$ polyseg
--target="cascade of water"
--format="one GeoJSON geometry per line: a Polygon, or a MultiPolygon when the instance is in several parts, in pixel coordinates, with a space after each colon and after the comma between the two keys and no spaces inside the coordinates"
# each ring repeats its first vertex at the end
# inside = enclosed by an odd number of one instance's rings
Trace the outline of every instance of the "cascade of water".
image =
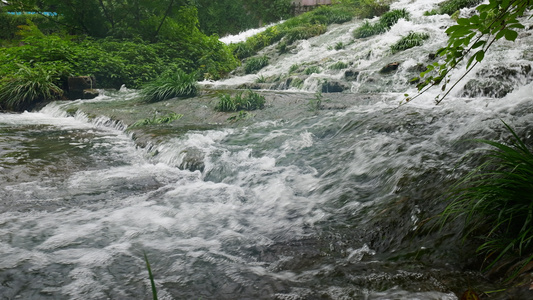
{"type": "MultiPolygon", "coordinates": [[[[427,219],[437,214],[444,205],[441,195],[452,181],[472,166],[456,163],[475,146],[461,141],[476,138],[496,139],[505,136],[499,119],[507,121],[531,144],[532,109],[530,92],[533,84],[522,70],[531,58],[526,57],[531,42],[525,34],[516,44],[505,43],[492,55],[480,69],[495,75],[498,67],[510,63],[518,82],[500,99],[485,97],[459,98],[461,91],[436,108],[431,93],[406,106],[398,107],[399,92],[411,89],[404,81],[412,72],[407,70],[424,61],[427,54],[443,43],[442,27],[451,23],[445,16],[423,16],[423,12],[439,1],[397,1],[392,7],[410,9],[414,19],[397,23],[387,34],[350,44],[351,32],[361,21],[335,26],[327,35],[298,43],[297,54],[286,54],[260,73],[266,76],[286,73],[292,64],[316,61],[322,71],[307,78],[302,88],[314,93],[323,79],[340,80],[344,74],[327,68],[334,61],[350,61],[359,75],[352,83],[352,91],[382,91],[380,95],[371,95],[346,110],[321,111],[316,115],[261,122],[246,127],[188,131],[153,144],[143,150],[136,146],[122,124],[103,117],[90,118],[82,112],[66,113],[61,102],[52,103],[39,112],[0,115],[0,249],[0,295],[6,298],[41,299],[150,298],[150,288],[142,251],[148,253],[161,299],[312,299],[318,297],[336,299],[457,299],[456,294],[472,284],[485,289],[494,288],[479,272],[464,272],[464,250],[454,237],[461,229],[453,227],[447,236],[433,234],[415,235],[427,219]],[[398,35],[411,30],[425,30],[433,35],[421,48],[392,56],[386,51],[398,35]],[[394,75],[385,79],[375,74],[384,64],[402,59],[402,64],[394,75]],[[342,50],[327,49],[339,40],[348,45],[342,50]]],[[[104,92],[93,102],[103,103],[135,97],[135,91],[125,90],[114,93],[104,92]]],[[[214,85],[236,85],[253,80],[255,74],[226,80],[214,85]]],[[[472,73],[466,81],[482,77],[472,73]]]]}

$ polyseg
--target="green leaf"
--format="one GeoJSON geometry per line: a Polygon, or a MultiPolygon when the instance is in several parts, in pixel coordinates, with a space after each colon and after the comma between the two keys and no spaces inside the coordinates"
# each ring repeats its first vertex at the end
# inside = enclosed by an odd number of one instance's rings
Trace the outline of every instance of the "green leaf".
{"type": "Polygon", "coordinates": [[[475,54],[475,58],[477,62],[480,62],[484,59],[485,51],[481,50],[479,51],[475,54]]]}
{"type": "Polygon", "coordinates": [[[483,45],[487,43],[485,42],[487,41],[481,40],[475,43],[474,44],[472,47],[472,49],[474,49],[478,48],[483,45]]]}
{"type": "Polygon", "coordinates": [[[516,31],[512,30],[506,30],[505,33],[505,39],[509,41],[515,41],[518,36],[518,33],[516,31]]]}

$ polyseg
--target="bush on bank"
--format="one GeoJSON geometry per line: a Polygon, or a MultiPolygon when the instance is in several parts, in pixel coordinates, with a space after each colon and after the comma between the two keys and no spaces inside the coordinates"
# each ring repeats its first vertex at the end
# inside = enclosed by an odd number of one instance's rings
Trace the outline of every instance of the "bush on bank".
{"type": "MultiPolygon", "coordinates": [[[[178,68],[189,74],[199,74],[195,80],[204,78],[217,79],[225,75],[239,65],[239,61],[234,57],[228,47],[219,41],[215,36],[209,37],[199,33],[187,39],[175,40],[168,40],[152,43],[139,39],[121,40],[112,38],[98,39],[54,33],[46,35],[30,20],[28,24],[20,26],[17,35],[18,39],[4,42],[12,45],[0,49],[0,110],[17,110],[30,107],[27,102],[36,102],[56,99],[66,93],[57,93],[53,87],[49,93],[40,92],[39,95],[23,101],[24,105],[13,105],[8,97],[12,92],[13,83],[26,79],[32,81],[24,82],[23,87],[38,87],[41,92],[45,88],[41,81],[45,79],[66,92],[66,84],[68,76],[91,75],[95,77],[99,88],[118,88],[123,84],[131,88],[139,88],[144,84],[154,80],[167,70],[178,68]],[[35,72],[30,72],[32,76],[22,77],[20,71],[35,68],[35,72]],[[35,74],[55,74],[41,79],[35,74]],[[56,95],[49,99],[48,95],[56,95]]],[[[28,91],[28,95],[36,93],[28,91]]]]}

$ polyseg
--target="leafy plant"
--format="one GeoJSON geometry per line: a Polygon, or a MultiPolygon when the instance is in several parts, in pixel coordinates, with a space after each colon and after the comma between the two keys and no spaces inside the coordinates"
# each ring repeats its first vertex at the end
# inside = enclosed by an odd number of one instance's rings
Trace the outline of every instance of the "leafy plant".
{"type": "Polygon", "coordinates": [[[478,250],[490,263],[487,268],[492,267],[507,254],[516,253],[521,256],[526,255],[524,264],[533,260],[533,154],[510,126],[503,123],[512,135],[511,143],[507,144],[485,140],[476,140],[494,147],[484,155],[486,161],[459,181],[452,189],[449,196],[451,202],[440,216],[442,224],[459,217],[465,217],[465,227],[464,238],[480,236],[482,243],[478,250]]]}
{"type": "Polygon", "coordinates": [[[9,110],[20,111],[33,108],[39,102],[59,99],[63,94],[63,90],[56,85],[60,78],[57,71],[43,65],[37,64],[31,67],[21,64],[17,64],[19,70],[15,73],[0,80],[0,108],[9,110]]]}
{"type": "Polygon", "coordinates": [[[178,70],[166,72],[159,77],[154,81],[145,85],[141,91],[141,99],[146,102],[156,102],[165,100],[176,97],[191,97],[197,95],[198,91],[198,86],[196,80],[196,73],[187,74],[179,68],[178,70]]]}
{"type": "Polygon", "coordinates": [[[224,112],[228,112],[246,110],[250,111],[264,108],[265,101],[265,97],[255,92],[248,90],[244,96],[242,92],[237,94],[233,97],[228,94],[221,94],[219,97],[219,101],[215,108],[218,111],[224,112]]]}
{"type": "Polygon", "coordinates": [[[257,71],[261,69],[269,64],[269,60],[267,56],[262,56],[258,57],[254,57],[247,60],[244,66],[245,71],[246,75],[257,71]]]}
{"type": "Polygon", "coordinates": [[[406,36],[402,37],[398,42],[392,45],[391,44],[391,49],[392,53],[396,53],[404,50],[412,48],[416,46],[420,46],[422,45],[424,40],[426,40],[430,37],[428,33],[426,33],[408,32],[410,33],[406,36]]]}
{"type": "Polygon", "coordinates": [[[183,115],[181,114],[177,114],[173,112],[172,112],[164,116],[158,117],[157,118],[157,113],[154,113],[154,116],[151,118],[146,118],[138,121],[134,123],[129,127],[131,128],[139,127],[141,126],[150,125],[165,124],[170,123],[183,117],[183,115]]]}

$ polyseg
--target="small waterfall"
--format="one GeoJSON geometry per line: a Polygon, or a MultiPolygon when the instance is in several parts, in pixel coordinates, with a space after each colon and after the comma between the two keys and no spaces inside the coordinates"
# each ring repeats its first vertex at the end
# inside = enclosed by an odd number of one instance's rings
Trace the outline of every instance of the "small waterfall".
{"type": "MultiPolygon", "coordinates": [[[[272,64],[258,73],[204,84],[219,87],[236,87],[254,82],[258,76],[283,78],[297,64],[302,85],[295,88],[286,79],[266,85],[289,91],[272,92],[279,100],[271,118],[241,126],[214,126],[177,131],[173,126],[146,128],[146,144],[143,150],[124,124],[111,118],[118,103],[136,98],[136,90],[102,91],[97,99],[85,100],[105,108],[108,117],[92,116],[80,110],[68,110],[78,102],[53,102],[39,112],[0,115],[0,268],[1,296],[8,299],[149,299],[152,295],[143,253],[148,254],[160,299],[427,299],[452,300],[471,286],[483,292],[500,288],[476,270],[471,270],[473,249],[458,238],[463,224],[451,224],[445,235],[426,231],[424,225],[446,206],[442,195],[455,180],[475,166],[461,158],[482,146],[467,141],[474,139],[505,140],[508,136],[500,120],[510,123],[529,146],[533,141],[533,127],[531,53],[532,37],[522,32],[516,43],[502,42],[451,96],[439,106],[434,105],[435,90],[428,92],[407,105],[398,106],[405,93],[415,94],[415,88],[407,82],[445,41],[443,28],[452,24],[448,16],[426,16],[422,14],[440,2],[403,0],[393,3],[392,8],[406,8],[413,14],[410,21],[401,20],[384,35],[353,41],[352,32],[362,21],[333,26],[325,35],[298,42],[292,52],[272,57],[272,64]],[[331,99],[344,106],[292,113],[293,103],[305,104],[326,82],[346,85],[346,91],[322,94],[325,107],[331,99]],[[429,32],[431,36],[423,46],[392,55],[388,50],[399,36],[411,30],[429,32]],[[379,73],[384,66],[398,62],[397,69],[389,73],[379,73]],[[305,68],[317,66],[320,72],[302,76],[305,68]],[[506,83],[489,91],[483,83],[506,83]],[[343,61],[348,67],[337,70],[329,66],[343,61]],[[345,48],[334,50],[340,41],[345,48]]],[[[273,46],[262,54],[273,53],[273,46]]]]}

